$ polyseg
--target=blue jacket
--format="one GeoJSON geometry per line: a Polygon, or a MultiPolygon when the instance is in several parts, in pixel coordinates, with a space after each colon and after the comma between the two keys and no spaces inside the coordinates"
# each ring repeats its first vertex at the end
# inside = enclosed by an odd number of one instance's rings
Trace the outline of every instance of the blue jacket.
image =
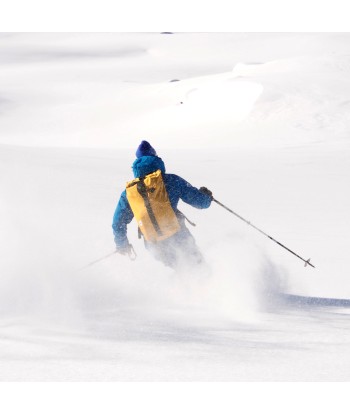
{"type": "MultiPolygon", "coordinates": [[[[182,178],[174,174],[166,174],[163,160],[156,156],[144,156],[135,160],[132,167],[135,178],[142,177],[159,169],[162,171],[165,185],[172,207],[176,214],[178,211],[177,206],[180,199],[194,207],[199,209],[208,208],[211,203],[211,198],[194,187],[182,178]]],[[[127,199],[125,189],[121,195],[114,214],[112,227],[114,235],[114,239],[117,247],[122,247],[128,244],[127,233],[127,225],[130,223],[134,216],[127,199]]]]}

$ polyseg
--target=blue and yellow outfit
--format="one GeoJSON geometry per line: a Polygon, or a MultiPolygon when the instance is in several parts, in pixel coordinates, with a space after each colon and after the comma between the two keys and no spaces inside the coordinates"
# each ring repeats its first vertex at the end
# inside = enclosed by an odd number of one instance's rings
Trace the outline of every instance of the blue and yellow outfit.
{"type": "MultiPolygon", "coordinates": [[[[186,257],[186,259],[196,263],[201,262],[202,257],[196,245],[193,237],[185,225],[183,216],[177,207],[178,203],[180,199],[185,202],[196,208],[202,209],[210,207],[212,199],[211,194],[204,193],[180,177],[174,174],[166,174],[163,160],[156,155],[155,151],[148,142],[143,141],[136,152],[137,158],[134,162],[132,167],[135,178],[143,177],[160,169],[163,175],[163,180],[167,191],[170,203],[180,223],[180,230],[174,235],[162,241],[154,243],[145,240],[146,247],[154,254],[155,258],[174,268],[186,257]]],[[[127,225],[130,223],[134,216],[129,204],[125,189],[121,195],[116,209],[114,214],[112,227],[117,250],[122,250],[129,245],[127,235],[127,225]]]]}

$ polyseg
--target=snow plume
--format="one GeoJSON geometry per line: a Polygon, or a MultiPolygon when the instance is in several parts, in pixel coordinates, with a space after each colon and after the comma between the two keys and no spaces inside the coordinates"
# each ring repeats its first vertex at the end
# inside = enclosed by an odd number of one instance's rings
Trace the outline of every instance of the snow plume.
{"type": "Polygon", "coordinates": [[[208,258],[212,266],[212,274],[210,283],[208,288],[210,293],[210,303],[213,309],[228,317],[238,320],[246,321],[257,319],[260,311],[266,311],[267,304],[271,304],[275,302],[281,289],[282,284],[281,275],[277,266],[270,261],[261,246],[252,242],[252,238],[248,239],[242,235],[236,235],[228,237],[218,245],[212,247],[208,253],[208,258]]]}
{"type": "Polygon", "coordinates": [[[220,324],[224,322],[255,323],[259,320],[259,313],[271,307],[276,302],[281,284],[276,266],[269,262],[260,248],[239,237],[230,237],[216,245],[202,249],[206,262],[197,267],[177,272],[156,261],[145,251],[139,251],[137,260],[131,263],[127,257],[116,256],[80,272],[76,277],[80,282],[77,292],[80,297],[81,304],[87,313],[92,314],[94,309],[97,314],[116,311],[132,316],[135,322],[146,321],[150,324],[164,324],[170,327],[175,324],[179,326],[205,326],[212,324],[214,320],[220,324]]]}
{"type": "MultiPolygon", "coordinates": [[[[4,315],[24,315],[68,327],[78,324],[82,329],[90,324],[92,312],[97,322],[99,313],[122,312],[138,320],[145,318],[149,321],[173,321],[177,324],[204,323],[214,318],[242,321],[253,321],[279,288],[275,268],[267,259],[261,247],[253,242],[253,236],[241,234],[235,228],[225,236],[226,217],[217,219],[217,211],[214,207],[204,212],[195,212],[200,225],[193,232],[206,261],[206,265],[186,272],[176,273],[153,259],[137,238],[133,222],[129,227],[128,235],[139,255],[134,263],[126,257],[115,255],[82,270],[83,266],[114,250],[110,221],[116,204],[114,170],[118,169],[128,171],[128,159],[122,162],[120,156],[117,160],[89,152],[87,158],[84,152],[43,150],[3,147],[3,164],[7,172],[2,182],[3,201],[1,219],[2,223],[1,246],[2,251],[1,310],[4,315]],[[25,199],[25,209],[21,208],[25,199]]],[[[120,174],[119,182],[126,181],[120,174]]]]}

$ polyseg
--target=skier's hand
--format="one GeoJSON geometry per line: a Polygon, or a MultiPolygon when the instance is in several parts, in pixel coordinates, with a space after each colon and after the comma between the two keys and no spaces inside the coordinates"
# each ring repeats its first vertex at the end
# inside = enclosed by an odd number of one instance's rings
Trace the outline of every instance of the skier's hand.
{"type": "Polygon", "coordinates": [[[135,262],[137,255],[132,245],[128,243],[128,244],[125,245],[121,247],[116,246],[116,252],[122,255],[128,255],[130,260],[135,262]]]}
{"type": "Polygon", "coordinates": [[[212,201],[213,199],[213,195],[211,191],[205,187],[201,187],[200,189],[199,187],[199,191],[204,194],[210,197],[212,201]]]}
{"type": "Polygon", "coordinates": [[[120,247],[117,246],[116,248],[116,252],[122,255],[128,255],[126,254],[130,255],[131,253],[131,249],[132,249],[130,244],[125,245],[120,247]]]}

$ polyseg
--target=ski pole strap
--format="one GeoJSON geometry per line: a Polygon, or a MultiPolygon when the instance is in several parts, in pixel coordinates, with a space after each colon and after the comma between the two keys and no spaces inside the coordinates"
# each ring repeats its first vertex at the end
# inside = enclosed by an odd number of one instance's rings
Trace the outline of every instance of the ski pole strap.
{"type": "Polygon", "coordinates": [[[194,227],[196,226],[196,224],[188,219],[182,212],[178,210],[177,213],[177,215],[184,218],[188,223],[194,227]]]}
{"type": "Polygon", "coordinates": [[[128,253],[129,258],[131,261],[135,261],[137,257],[136,251],[134,250],[133,245],[129,244],[129,248],[128,253]]]}

